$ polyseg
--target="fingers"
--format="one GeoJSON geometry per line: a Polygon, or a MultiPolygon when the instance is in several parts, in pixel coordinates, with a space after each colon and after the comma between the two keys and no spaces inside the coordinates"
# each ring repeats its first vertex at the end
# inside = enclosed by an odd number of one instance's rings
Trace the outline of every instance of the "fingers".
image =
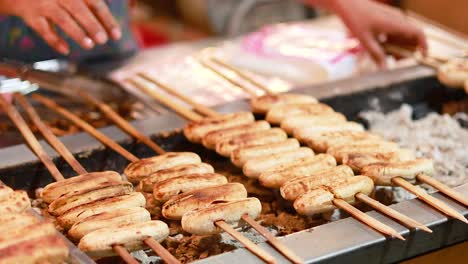
{"type": "Polygon", "coordinates": [[[372,33],[368,32],[366,32],[357,36],[358,37],[361,43],[366,49],[368,53],[369,53],[376,64],[382,69],[386,68],[386,56],[384,51],[380,44],[372,33]]]}
{"type": "Polygon", "coordinates": [[[24,21],[43,38],[47,43],[50,46],[56,50],[63,55],[67,55],[69,52],[69,48],[67,44],[57,33],[53,27],[46,18],[42,17],[37,18],[30,21],[28,20],[24,21]]]}
{"type": "Polygon", "coordinates": [[[50,17],[49,15],[49,20],[58,26],[68,35],[76,42],[85,49],[90,49],[94,47],[94,43],[86,34],[73,18],[65,11],[61,7],[56,6],[49,11],[50,17]]]}
{"type": "Polygon", "coordinates": [[[108,8],[105,2],[101,0],[96,1],[94,0],[88,0],[88,5],[90,9],[98,19],[104,27],[113,40],[117,40],[121,38],[122,33],[120,27],[108,8]]]}
{"type": "Polygon", "coordinates": [[[106,31],[88,7],[83,1],[69,0],[61,0],[59,2],[60,6],[68,12],[81,26],[94,41],[99,44],[105,44],[108,40],[108,36],[106,31]]]}
{"type": "Polygon", "coordinates": [[[388,41],[399,44],[408,45],[419,48],[424,54],[427,52],[428,47],[425,34],[421,29],[416,26],[405,16],[400,12],[396,15],[392,16],[399,19],[388,19],[385,25],[378,26],[383,29],[385,29],[385,32],[389,37],[388,41]]]}

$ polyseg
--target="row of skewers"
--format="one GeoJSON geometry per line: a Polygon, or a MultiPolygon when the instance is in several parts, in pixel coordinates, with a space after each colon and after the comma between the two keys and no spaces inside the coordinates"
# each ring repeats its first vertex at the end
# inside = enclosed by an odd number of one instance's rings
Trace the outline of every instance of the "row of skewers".
{"type": "MultiPolygon", "coordinates": [[[[268,263],[275,263],[274,258],[230,227],[230,224],[237,226],[241,219],[252,225],[295,263],[302,263],[300,259],[277,241],[268,231],[253,220],[261,211],[260,201],[256,198],[247,198],[247,192],[242,184],[228,183],[224,176],[213,173],[213,168],[209,165],[201,162],[200,157],[194,153],[162,153],[160,146],[156,148],[160,156],[140,160],[107,137],[53,102],[38,95],[32,95],[39,101],[55,109],[76,121],[84,129],[90,132],[132,161],[125,171],[126,176],[134,183],[156,173],[162,184],[154,184],[154,198],[162,202],[168,200],[163,207],[163,215],[170,219],[181,220],[183,229],[194,234],[213,234],[226,230],[248,248],[268,263]],[[174,196],[181,192],[180,196],[174,196]]],[[[167,236],[166,227],[154,229],[149,233],[140,233],[136,236],[132,233],[140,227],[126,224],[146,220],[149,214],[131,207],[141,207],[145,204],[143,195],[125,189],[127,193],[122,195],[118,192],[109,191],[113,187],[107,187],[109,178],[120,183],[119,176],[115,171],[83,174],[46,186],[41,197],[49,204],[49,212],[57,217],[58,222],[68,233],[73,240],[80,240],[78,247],[94,257],[104,257],[118,253],[131,263],[130,256],[118,252],[124,249],[131,251],[144,248],[144,237],[156,237],[160,240],[167,236]],[[107,227],[115,224],[121,231],[120,236],[108,239],[110,233],[114,234],[117,230],[107,227]],[[118,214],[124,210],[129,214],[118,214]]],[[[47,139],[65,159],[71,161],[70,165],[80,172],[78,162],[50,135],[47,139]]],[[[14,96],[24,107],[27,103],[21,95],[14,96]]],[[[42,127],[40,119],[32,118],[36,126],[42,127]]],[[[126,123],[125,128],[137,132],[126,123]]],[[[48,129],[39,129],[44,133],[48,129]]],[[[124,121],[119,116],[118,121],[124,121]]],[[[30,106],[25,107],[32,111],[30,106]]],[[[140,138],[145,136],[138,134],[140,138]]]]}
{"type": "MultiPolygon", "coordinates": [[[[417,179],[432,185],[451,197],[466,205],[468,204],[465,198],[427,175],[433,172],[432,161],[425,159],[416,159],[411,151],[399,148],[397,144],[383,140],[379,136],[364,132],[364,128],[359,124],[347,121],[343,116],[324,104],[317,103],[316,99],[308,96],[290,94],[272,95],[270,91],[236,70],[236,73],[268,93],[268,95],[252,99],[253,112],[265,114],[267,121],[279,125],[302,142],[314,147],[317,152],[326,152],[334,157],[335,161],[347,163],[357,172],[362,171],[373,180],[362,176],[344,180],[340,182],[335,172],[331,178],[321,183],[317,180],[302,192],[307,192],[319,188],[307,197],[316,197],[307,201],[309,205],[318,200],[328,198],[322,202],[328,204],[340,195],[338,190],[330,189],[329,183],[348,184],[354,188],[354,193],[348,191],[348,199],[353,202],[357,194],[363,200],[364,195],[373,189],[373,182],[379,185],[388,185],[395,184],[409,190],[422,199],[451,216],[466,222],[465,217],[439,201],[434,199],[404,180],[405,178],[413,181],[417,179]]],[[[314,176],[306,164],[310,164],[313,153],[308,149],[302,148],[292,139],[286,139],[285,132],[277,128],[271,128],[261,121],[255,122],[251,113],[236,113],[221,115],[208,108],[199,105],[177,91],[163,84],[150,75],[143,73],[128,81],[192,122],[185,127],[184,132],[187,138],[192,141],[214,149],[223,156],[230,156],[234,164],[242,166],[245,176],[258,177],[263,185],[279,188],[284,183],[284,174],[289,179],[306,174],[314,176]],[[197,113],[193,112],[171,102],[167,102],[167,97],[155,91],[145,83],[151,82],[160,88],[191,105],[197,113]],[[272,183],[275,177],[283,177],[283,181],[272,183]],[[299,172],[295,175],[290,172],[295,170],[299,172]],[[245,157],[243,165],[242,153],[245,157]],[[207,117],[199,116],[204,113],[207,117]],[[305,166],[301,172],[301,165],[305,166]]],[[[320,211],[309,207],[309,211],[301,211],[305,213],[315,213],[320,211]]],[[[215,70],[215,72],[233,83],[235,81],[215,70]]],[[[326,154],[317,155],[317,160],[327,158],[326,154]]],[[[288,192],[285,185],[281,193],[286,197],[288,192]]],[[[382,205],[368,201],[375,208],[382,205]]],[[[314,181],[314,177],[307,177],[306,182],[314,181]]],[[[244,87],[239,87],[253,95],[255,92],[249,91],[244,87]]],[[[304,186],[304,181],[295,185],[304,186]]],[[[395,218],[395,212],[388,214],[395,218]]],[[[219,64],[227,66],[224,62],[219,64]]],[[[302,204],[296,201],[296,205],[302,204]]],[[[319,208],[322,204],[316,204],[319,208]]],[[[296,190],[290,191],[295,194],[296,190]]]]}

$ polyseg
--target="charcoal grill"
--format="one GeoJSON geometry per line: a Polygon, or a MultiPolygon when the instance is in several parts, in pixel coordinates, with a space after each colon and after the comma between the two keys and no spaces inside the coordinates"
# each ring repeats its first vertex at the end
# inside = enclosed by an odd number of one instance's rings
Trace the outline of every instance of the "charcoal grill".
{"type": "MultiPolygon", "coordinates": [[[[334,263],[353,262],[396,262],[467,240],[468,236],[468,225],[449,219],[414,198],[391,206],[397,210],[430,227],[435,233],[429,234],[417,231],[409,233],[406,228],[373,211],[369,214],[405,235],[407,242],[384,238],[376,232],[370,232],[367,227],[351,218],[347,218],[289,235],[283,238],[283,242],[309,263],[314,262],[334,263]]],[[[402,103],[411,104],[414,109],[415,118],[419,118],[431,111],[440,112],[444,103],[465,98],[463,91],[451,90],[440,85],[435,78],[432,70],[417,66],[409,68],[379,73],[317,86],[300,88],[298,92],[314,95],[352,120],[361,121],[357,115],[361,110],[379,110],[385,112],[397,109],[402,103]]],[[[173,114],[169,113],[157,117],[132,123],[140,130],[150,136],[167,151],[192,151],[198,153],[205,161],[214,165],[217,170],[234,170],[227,159],[222,158],[214,153],[187,141],[179,130],[186,122],[173,114]]],[[[28,190],[33,197],[35,188],[44,186],[52,181],[51,177],[25,145],[19,145],[0,149],[0,179],[13,188],[28,190]]],[[[109,149],[105,149],[102,145],[84,133],[61,137],[63,143],[78,157],[79,161],[91,171],[108,170],[122,171],[128,162],[109,149]]],[[[153,152],[143,145],[136,143],[115,127],[107,127],[100,130],[140,157],[152,156],[153,152]]],[[[231,252],[209,257],[196,263],[256,263],[260,261],[245,249],[238,249],[231,252]]],[[[53,150],[44,143],[46,149],[65,176],[75,175],[71,169],[53,150]]],[[[250,109],[247,101],[237,101],[215,108],[221,112],[230,112],[250,109]]],[[[466,216],[468,215],[468,209],[439,194],[434,194],[439,198],[466,216]]],[[[288,262],[267,244],[262,242],[261,246],[283,263],[288,262]]],[[[468,183],[454,189],[468,196],[468,183]]]]}

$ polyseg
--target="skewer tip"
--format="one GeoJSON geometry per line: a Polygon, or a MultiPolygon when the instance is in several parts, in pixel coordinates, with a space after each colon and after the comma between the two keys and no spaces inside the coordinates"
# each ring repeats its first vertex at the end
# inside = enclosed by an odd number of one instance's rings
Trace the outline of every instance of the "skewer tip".
{"type": "Polygon", "coordinates": [[[467,224],[468,224],[468,220],[466,219],[467,218],[461,215],[459,218],[456,218],[463,222],[467,224]]]}
{"type": "Polygon", "coordinates": [[[431,229],[424,225],[420,225],[419,227],[418,225],[418,229],[419,229],[428,233],[433,233],[433,231],[431,229]]]}
{"type": "Polygon", "coordinates": [[[394,233],[394,237],[399,239],[403,241],[407,240],[402,236],[400,234],[396,233],[395,235],[394,233]]]}

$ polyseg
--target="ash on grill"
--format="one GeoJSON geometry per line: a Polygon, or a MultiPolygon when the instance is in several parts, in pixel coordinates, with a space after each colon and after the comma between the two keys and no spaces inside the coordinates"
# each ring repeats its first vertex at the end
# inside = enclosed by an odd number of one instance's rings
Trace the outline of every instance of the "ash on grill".
{"type": "MultiPolygon", "coordinates": [[[[468,145],[468,130],[462,127],[461,123],[468,123],[468,115],[464,113],[458,113],[452,116],[446,114],[442,115],[434,112],[430,113],[425,117],[417,120],[412,120],[413,112],[413,108],[406,104],[401,106],[398,110],[385,114],[375,111],[361,112],[360,116],[369,122],[369,127],[371,131],[381,134],[387,139],[397,142],[402,146],[411,149],[415,151],[416,155],[432,159],[434,162],[435,172],[433,177],[442,182],[452,187],[460,185],[468,182],[468,157],[467,153],[468,145]]],[[[403,193],[399,192],[394,193],[396,200],[400,200],[409,197],[403,193]]],[[[425,184],[424,188],[430,190],[425,184]]]]}

